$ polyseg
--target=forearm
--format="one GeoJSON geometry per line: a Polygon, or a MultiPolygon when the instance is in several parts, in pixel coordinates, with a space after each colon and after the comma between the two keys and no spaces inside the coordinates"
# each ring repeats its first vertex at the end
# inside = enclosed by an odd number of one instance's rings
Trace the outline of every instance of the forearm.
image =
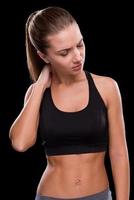
{"type": "Polygon", "coordinates": [[[31,145],[35,142],[37,134],[37,130],[39,117],[39,110],[42,97],[44,90],[42,89],[44,88],[39,85],[35,84],[33,88],[33,90],[28,100],[24,106],[24,107],[19,115],[12,125],[10,129],[10,137],[12,141],[13,146],[17,149],[19,150],[19,148],[22,149],[22,150],[31,145]]]}
{"type": "Polygon", "coordinates": [[[129,160],[127,155],[125,156],[115,156],[111,157],[111,163],[113,176],[115,187],[116,196],[116,200],[129,200],[130,186],[130,177],[129,160]]]}

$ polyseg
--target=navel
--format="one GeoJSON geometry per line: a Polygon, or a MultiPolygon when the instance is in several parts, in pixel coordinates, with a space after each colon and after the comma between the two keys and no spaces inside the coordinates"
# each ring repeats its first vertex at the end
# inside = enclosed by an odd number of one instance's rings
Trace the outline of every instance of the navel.
{"type": "Polygon", "coordinates": [[[77,178],[75,181],[75,185],[77,186],[81,185],[81,179],[77,178]]]}

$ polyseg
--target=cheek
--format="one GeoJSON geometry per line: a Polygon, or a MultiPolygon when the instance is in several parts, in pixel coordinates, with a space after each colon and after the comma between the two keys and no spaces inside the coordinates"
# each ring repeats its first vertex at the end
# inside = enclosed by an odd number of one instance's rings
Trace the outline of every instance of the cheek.
{"type": "Polygon", "coordinates": [[[81,55],[84,60],[85,58],[85,50],[84,53],[83,51],[81,55]]]}
{"type": "Polygon", "coordinates": [[[81,56],[84,57],[85,55],[85,46],[82,50],[81,48],[81,56]]]}
{"type": "Polygon", "coordinates": [[[61,60],[63,61],[59,63],[59,68],[62,72],[62,69],[64,71],[68,71],[72,65],[72,59],[71,58],[67,58],[63,60],[61,60]]]}
{"type": "Polygon", "coordinates": [[[69,63],[70,63],[68,59],[66,58],[61,58],[59,57],[51,60],[51,65],[56,69],[61,69],[66,67],[66,65],[67,67],[69,63]]]}
{"type": "MultiPolygon", "coordinates": [[[[70,53],[70,54],[64,57],[60,56],[55,56],[51,57],[51,60],[50,61],[52,66],[55,66],[53,67],[58,69],[62,67],[62,68],[66,68],[67,67],[72,63],[73,56],[74,55],[70,53]]],[[[83,51],[82,51],[81,50],[82,58],[84,53],[83,51]]]]}
{"type": "Polygon", "coordinates": [[[58,57],[55,61],[56,66],[57,65],[64,66],[68,65],[71,61],[72,60],[72,56],[70,55],[63,57],[58,57]]]}

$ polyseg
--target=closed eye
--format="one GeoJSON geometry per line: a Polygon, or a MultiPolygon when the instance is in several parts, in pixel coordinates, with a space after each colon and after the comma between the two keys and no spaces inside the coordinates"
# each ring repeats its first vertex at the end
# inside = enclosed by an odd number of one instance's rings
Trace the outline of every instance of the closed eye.
{"type": "Polygon", "coordinates": [[[83,47],[84,45],[83,39],[81,42],[80,40],[80,43],[76,46],[79,47],[83,47]]]}
{"type": "MultiPolygon", "coordinates": [[[[63,56],[67,56],[69,52],[72,48],[70,48],[66,49],[60,50],[60,55],[63,56]]],[[[78,43],[76,47],[78,48],[82,48],[84,45],[84,43],[83,38],[82,38],[79,43],[78,43]]]]}
{"type": "Polygon", "coordinates": [[[61,54],[59,55],[64,56],[68,55],[69,50],[63,50],[61,54]]]}

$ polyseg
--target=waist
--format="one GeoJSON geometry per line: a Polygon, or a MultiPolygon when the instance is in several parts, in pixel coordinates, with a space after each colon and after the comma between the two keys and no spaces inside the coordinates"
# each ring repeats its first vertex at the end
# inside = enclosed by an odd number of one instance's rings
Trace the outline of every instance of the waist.
{"type": "Polygon", "coordinates": [[[46,178],[47,176],[47,180],[50,180],[50,182],[56,180],[59,185],[63,186],[63,181],[65,184],[66,185],[70,185],[74,186],[76,185],[87,184],[87,183],[92,185],[94,183],[100,180],[102,182],[103,182],[102,180],[103,178],[107,178],[106,170],[104,164],[97,164],[91,163],[93,164],[83,164],[83,166],[79,166],[78,164],[73,166],[72,164],[70,168],[68,164],[68,166],[64,167],[57,166],[53,167],[50,167],[48,164],[44,173],[44,177],[46,178]]]}
{"type": "Polygon", "coordinates": [[[87,181],[92,184],[92,181],[96,181],[99,179],[103,179],[104,176],[106,179],[106,172],[104,163],[105,153],[106,152],[98,152],[100,153],[96,153],[76,154],[69,155],[55,156],[51,156],[47,157],[47,165],[46,169],[44,173],[44,177],[47,177],[47,180],[56,180],[59,185],[61,184],[62,187],[63,183],[63,179],[64,179],[64,183],[73,185],[76,180],[76,182],[80,180],[81,180],[81,182],[86,183],[87,181]]]}
{"type": "MultiPolygon", "coordinates": [[[[109,184],[105,168],[103,162],[101,162],[97,159],[99,161],[92,161],[77,162],[76,159],[74,164],[74,159],[72,159],[72,163],[70,158],[70,164],[66,165],[66,167],[63,163],[62,165],[56,164],[53,166],[49,164],[48,164],[44,173],[41,179],[41,181],[38,188],[38,193],[45,195],[56,196],[61,196],[62,193],[65,196],[69,196],[73,198],[77,196],[82,196],[95,193],[104,189],[108,187],[110,185],[109,184]]],[[[84,157],[83,160],[85,159],[86,160],[84,157]]]]}

